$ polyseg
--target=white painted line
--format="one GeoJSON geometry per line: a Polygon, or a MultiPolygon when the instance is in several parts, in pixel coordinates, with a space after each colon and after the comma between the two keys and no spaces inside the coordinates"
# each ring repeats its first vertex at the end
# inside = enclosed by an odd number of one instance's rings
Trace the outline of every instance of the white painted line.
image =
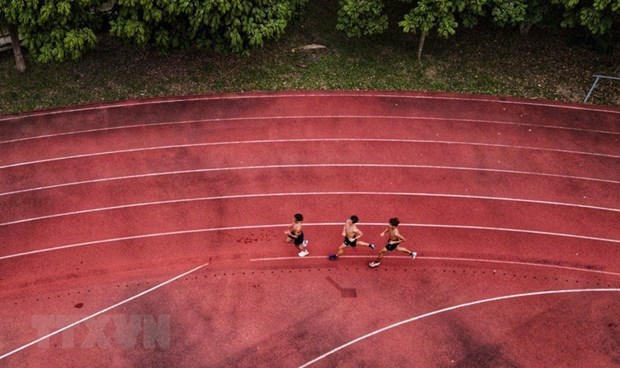
{"type": "Polygon", "coordinates": [[[233,227],[211,228],[178,231],[137,235],[117,238],[105,239],[93,241],[71,244],[35,250],[26,252],[0,256],[0,260],[53,251],[102,244],[108,243],[150,238],[168,236],[183,235],[197,233],[220,231],[258,229],[276,227],[281,227],[286,228],[290,224],[279,224],[275,225],[266,225],[244,226],[233,227]]]}
{"type": "Polygon", "coordinates": [[[198,96],[162,99],[152,99],[133,102],[115,103],[93,106],[86,106],[69,109],[64,109],[56,111],[40,111],[14,116],[0,117],[0,122],[26,117],[52,115],[85,111],[98,110],[146,105],[168,104],[172,103],[219,100],[264,99],[299,98],[316,97],[329,98],[346,97],[369,98],[401,98],[425,100],[446,100],[476,102],[488,102],[507,105],[518,105],[548,107],[562,109],[589,111],[620,114],[620,111],[613,110],[609,108],[599,108],[592,105],[572,105],[546,102],[542,101],[520,101],[508,100],[502,101],[498,99],[486,98],[482,95],[476,96],[460,96],[456,94],[454,96],[418,95],[374,93],[330,93],[329,91],[325,93],[281,94],[238,94],[207,96],[198,96]]]}
{"type": "Polygon", "coordinates": [[[611,158],[620,158],[620,155],[614,155],[581,151],[577,151],[524,146],[470,142],[445,141],[435,140],[382,139],[343,138],[306,138],[302,139],[255,140],[241,141],[234,141],[214,142],[187,144],[159,146],[107,151],[92,153],[51,158],[17,163],[1,166],[0,169],[4,169],[23,166],[68,160],[93,157],[160,150],[186,148],[231,145],[256,144],[300,143],[335,142],[365,142],[423,144],[458,145],[500,148],[530,150],[549,152],[553,152],[611,158]]]}
{"type": "Polygon", "coordinates": [[[289,196],[328,196],[337,195],[388,196],[425,197],[437,198],[466,199],[500,201],[557,206],[562,206],[586,209],[616,212],[620,212],[620,209],[614,208],[559,202],[502,197],[447,194],[436,193],[402,192],[380,192],[364,191],[362,192],[301,192],[279,193],[268,193],[203,197],[138,203],[98,208],[75,211],[23,219],[0,223],[0,227],[5,226],[47,219],[107,211],[141,207],[148,206],[155,206],[182,203],[217,200],[228,200],[254,198],[265,198],[289,196]]]}
{"type": "MultiPolygon", "coordinates": [[[[505,265],[510,265],[548,268],[564,270],[599,274],[611,276],[620,276],[620,273],[584,268],[545,264],[529,262],[509,261],[486,259],[465,258],[447,257],[431,257],[418,255],[414,260],[434,260],[454,262],[470,262],[487,263],[505,265]]],[[[250,262],[264,262],[285,261],[309,259],[326,259],[326,256],[313,256],[297,257],[288,256],[286,257],[276,257],[258,258],[250,259],[250,262]]],[[[376,258],[376,254],[370,254],[366,256],[358,255],[344,255],[339,258],[345,259],[349,258],[356,259],[368,259],[370,260],[376,258]]],[[[402,260],[408,263],[412,262],[411,257],[406,255],[402,256],[385,256],[384,259],[387,258],[402,260]]]]}
{"type": "Polygon", "coordinates": [[[224,122],[249,121],[276,120],[293,120],[306,119],[310,120],[329,119],[356,119],[389,120],[387,119],[400,120],[421,120],[445,122],[454,122],[503,125],[523,127],[528,127],[536,129],[552,129],[607,134],[616,135],[620,135],[620,132],[611,131],[548,125],[539,125],[535,124],[503,121],[476,119],[443,118],[435,117],[413,116],[381,115],[311,115],[293,116],[271,116],[216,118],[187,120],[163,122],[159,123],[125,125],[113,127],[96,128],[35,136],[9,140],[4,141],[0,141],[0,144],[12,143],[38,139],[51,138],[73,135],[128,129],[195,124],[224,122]]]}
{"type": "Polygon", "coordinates": [[[592,269],[555,265],[534,263],[532,262],[506,261],[499,260],[479,259],[460,258],[440,257],[421,257],[417,256],[416,259],[420,258],[430,260],[446,260],[450,261],[473,262],[491,263],[500,264],[504,264],[521,266],[540,267],[559,269],[563,270],[584,272],[601,274],[605,275],[614,276],[620,276],[620,273],[592,269]]]}
{"type": "Polygon", "coordinates": [[[522,175],[527,175],[579,180],[599,182],[615,184],[620,184],[620,181],[594,178],[535,172],[513,170],[493,169],[470,167],[446,166],[422,165],[405,165],[383,164],[326,164],[307,164],[273,165],[246,166],[213,168],[186,170],[143,174],[79,181],[24,189],[1,193],[0,196],[19,194],[27,192],[96,183],[153,177],[175,175],[225,171],[250,170],[304,168],[330,168],[334,167],[339,168],[388,168],[411,169],[452,170],[482,172],[502,173],[522,175]]]}
{"type": "Polygon", "coordinates": [[[19,347],[0,356],[0,360],[4,359],[18,352],[36,344],[55,335],[59,334],[75,326],[100,315],[140,297],[177,280],[201,269],[208,265],[208,262],[184,273],[174,277],[166,281],[152,287],[142,292],[124,300],[97,312],[81,319],[66,326],[19,347]]]}
{"type": "MultiPolygon", "coordinates": [[[[42,253],[59,250],[117,242],[157,237],[183,235],[188,234],[221,231],[226,231],[256,229],[271,228],[281,227],[286,228],[290,224],[266,224],[262,225],[252,225],[214,228],[207,228],[158,233],[154,233],[107,239],[71,244],[46,248],[25,252],[0,256],[1,260],[42,253]]],[[[511,232],[540,235],[562,237],[614,243],[620,243],[620,239],[613,239],[562,233],[547,232],[531,230],[476,226],[453,225],[433,224],[402,224],[401,222],[400,227],[424,227],[437,228],[460,229],[479,230],[505,232],[511,232]]],[[[342,222],[336,223],[304,223],[305,227],[320,226],[335,226],[342,227],[342,222]]],[[[375,226],[385,226],[385,223],[360,223],[360,225],[375,226]]]]}
{"type": "Polygon", "coordinates": [[[582,293],[591,292],[603,292],[607,293],[614,292],[620,292],[619,288],[609,288],[607,289],[576,289],[554,290],[524,293],[500,296],[491,298],[474,301],[453,306],[441,309],[413,317],[390,325],[374,331],[353,340],[337,347],[330,351],[300,366],[299,368],[305,368],[331,355],[352,345],[368,338],[405,324],[444,313],[464,308],[482,304],[512,299],[539,296],[562,294],[582,293]]]}
{"type": "Polygon", "coordinates": [[[482,230],[491,231],[525,233],[530,234],[550,236],[566,237],[570,238],[579,239],[608,242],[620,243],[620,239],[610,239],[598,237],[584,236],[572,234],[561,233],[541,231],[520,229],[504,228],[497,227],[475,226],[448,225],[424,224],[418,224],[413,226],[437,228],[465,229],[470,230],[482,230]]]}

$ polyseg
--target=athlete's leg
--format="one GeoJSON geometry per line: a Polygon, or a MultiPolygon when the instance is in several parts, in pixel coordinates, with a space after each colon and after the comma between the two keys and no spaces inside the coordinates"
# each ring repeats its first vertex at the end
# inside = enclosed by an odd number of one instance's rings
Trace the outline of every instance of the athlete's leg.
{"type": "Polygon", "coordinates": [[[386,247],[384,247],[379,253],[376,260],[375,261],[376,263],[380,262],[385,255],[388,251],[386,247]]]}
{"type": "Polygon", "coordinates": [[[344,244],[345,243],[341,244],[339,248],[337,253],[336,254],[335,253],[336,257],[340,257],[344,252],[344,250],[348,247],[344,244]]]}
{"type": "Polygon", "coordinates": [[[388,251],[386,247],[384,247],[379,253],[376,259],[373,261],[369,263],[369,266],[374,268],[375,267],[379,266],[382,259],[388,251]]]}
{"type": "Polygon", "coordinates": [[[409,250],[407,248],[401,247],[400,246],[396,248],[397,251],[409,254],[412,258],[415,258],[417,255],[417,253],[409,250]]]}
{"type": "Polygon", "coordinates": [[[358,239],[357,244],[362,246],[366,246],[374,250],[375,248],[374,244],[370,244],[362,241],[360,241],[358,239]]]}

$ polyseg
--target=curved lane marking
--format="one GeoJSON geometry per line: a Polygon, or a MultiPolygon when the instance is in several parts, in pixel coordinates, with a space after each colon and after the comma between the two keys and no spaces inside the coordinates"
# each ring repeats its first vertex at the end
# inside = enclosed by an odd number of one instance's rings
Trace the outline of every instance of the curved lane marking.
{"type": "Polygon", "coordinates": [[[0,356],[0,361],[18,352],[36,344],[44,340],[60,333],[73,327],[118,307],[164,286],[201,269],[209,264],[205,263],[188,271],[174,277],[152,287],[142,292],[124,300],[97,312],[83,318],[57,330],[52,332],[33,341],[1,355],[0,356]]]}
{"type": "Polygon", "coordinates": [[[299,368],[305,368],[331,355],[352,345],[368,338],[405,324],[444,313],[472,306],[500,301],[520,298],[561,294],[566,294],[592,292],[603,292],[607,293],[614,292],[620,292],[620,288],[610,288],[606,289],[575,289],[553,290],[534,292],[507,295],[474,301],[453,306],[441,309],[413,317],[390,325],[369,333],[337,347],[330,351],[300,366],[299,368]]]}
{"type": "Polygon", "coordinates": [[[115,210],[151,206],[155,206],[171,204],[218,200],[244,199],[251,198],[264,198],[290,196],[310,196],[351,195],[374,196],[400,196],[417,197],[448,198],[501,201],[522,203],[572,207],[586,209],[616,212],[620,212],[620,209],[615,208],[595,206],[561,202],[548,201],[524,199],[507,197],[500,197],[465,195],[434,193],[424,193],[414,192],[410,193],[402,192],[377,192],[363,191],[361,192],[300,192],[278,193],[268,193],[218,196],[191,198],[146,202],[97,208],[60,213],[0,223],[0,227],[41,220],[70,216],[115,210]]]}
{"type": "MultiPolygon", "coordinates": [[[[184,235],[188,234],[223,231],[274,228],[279,227],[287,228],[290,224],[267,224],[263,225],[253,225],[213,228],[207,228],[156,233],[152,233],[122,237],[105,239],[58,246],[19,253],[0,256],[1,260],[42,253],[59,250],[117,242],[140,239],[169,236],[184,235]]],[[[490,227],[431,224],[401,224],[398,226],[405,227],[424,227],[437,228],[460,229],[510,232],[531,234],[549,236],[553,236],[613,243],[620,243],[620,239],[612,239],[579,235],[530,230],[490,227]]],[[[342,223],[303,223],[306,227],[317,226],[342,226],[342,223]]],[[[362,223],[359,225],[378,226],[385,226],[385,223],[362,223]]]]}
{"type": "Polygon", "coordinates": [[[559,126],[547,125],[538,125],[534,124],[492,120],[476,119],[445,118],[417,116],[367,115],[305,115],[303,116],[272,116],[217,118],[187,120],[163,122],[159,123],[126,125],[111,127],[89,129],[36,136],[0,141],[0,144],[14,143],[19,142],[38,139],[52,138],[70,135],[74,135],[128,129],[181,125],[201,123],[210,123],[240,121],[272,120],[327,119],[370,119],[385,120],[389,119],[400,120],[420,120],[473,123],[486,124],[505,125],[521,127],[528,127],[546,129],[553,129],[605,134],[620,135],[620,132],[559,126]]]}
{"type": "MultiPolygon", "coordinates": [[[[419,260],[432,260],[456,262],[471,262],[488,263],[502,265],[512,265],[549,268],[580,272],[593,273],[611,276],[620,276],[620,273],[593,269],[564,266],[548,264],[528,262],[510,261],[487,259],[464,258],[452,257],[439,257],[419,256],[419,255],[414,259],[419,260]]],[[[249,260],[251,262],[264,262],[281,261],[302,260],[300,257],[285,256],[281,257],[254,258],[249,260]]],[[[344,255],[340,258],[348,258],[371,259],[375,256],[371,254],[367,256],[355,255],[344,255]]],[[[411,256],[385,256],[384,258],[398,259],[411,262],[411,256]]],[[[303,259],[325,259],[325,256],[305,256],[303,259]]]]}
{"type": "Polygon", "coordinates": [[[256,170],[271,169],[324,168],[389,168],[414,169],[451,170],[500,173],[505,174],[527,175],[579,180],[616,184],[620,184],[620,181],[587,177],[574,176],[555,174],[514,170],[494,169],[490,169],[471,167],[420,165],[369,164],[326,164],[305,164],[271,165],[247,166],[212,168],[186,170],[130,175],[88,180],[28,188],[1,193],[0,196],[19,194],[27,192],[96,183],[163,176],[169,176],[212,172],[227,171],[256,170]]]}
{"type": "Polygon", "coordinates": [[[594,156],[618,159],[620,155],[616,155],[578,151],[511,145],[469,142],[431,140],[386,139],[354,138],[305,138],[303,139],[254,140],[242,141],[234,141],[214,142],[187,144],[158,146],[99,152],[52,158],[16,163],[0,166],[0,169],[4,169],[37,164],[93,157],[160,150],[186,148],[230,145],[288,143],[305,143],[328,142],[367,142],[394,143],[429,144],[450,145],[458,145],[501,148],[529,150],[594,156]]]}
{"type": "Polygon", "coordinates": [[[200,96],[180,98],[172,98],[163,100],[159,99],[131,102],[114,103],[94,106],[88,106],[52,111],[43,111],[14,116],[0,117],[0,122],[26,117],[52,115],[85,111],[98,110],[146,105],[166,104],[184,102],[188,102],[220,100],[264,99],[321,97],[326,98],[342,97],[383,98],[396,98],[438,100],[446,100],[476,102],[489,102],[501,105],[518,105],[548,107],[562,109],[577,110],[620,114],[620,111],[592,106],[586,105],[574,105],[528,101],[513,101],[515,100],[503,101],[498,99],[486,98],[483,96],[460,96],[456,94],[452,96],[417,95],[374,93],[344,93],[340,94],[327,92],[327,93],[283,94],[240,94],[209,96],[200,96]]]}

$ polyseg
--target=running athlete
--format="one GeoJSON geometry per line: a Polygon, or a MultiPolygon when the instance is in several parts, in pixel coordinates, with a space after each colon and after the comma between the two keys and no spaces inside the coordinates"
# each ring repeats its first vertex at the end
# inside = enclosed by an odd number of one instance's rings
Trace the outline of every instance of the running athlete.
{"type": "Polygon", "coordinates": [[[299,251],[298,256],[303,257],[310,253],[306,248],[309,240],[304,240],[304,235],[302,229],[303,215],[297,212],[294,216],[290,229],[284,232],[287,236],[284,241],[288,243],[292,242],[299,251]]]}
{"type": "Polygon", "coordinates": [[[362,246],[367,246],[374,251],[375,247],[374,244],[365,243],[359,240],[364,234],[357,228],[356,224],[359,220],[356,215],[352,215],[349,219],[346,220],[342,233],[342,235],[344,238],[343,242],[340,246],[337,253],[329,255],[329,260],[335,260],[343,254],[345,249],[349,247],[355,248],[358,244],[362,246]]]}
{"type": "Polygon", "coordinates": [[[380,265],[382,259],[388,251],[397,251],[409,254],[413,260],[417,257],[417,253],[400,246],[400,244],[407,240],[400,234],[397,228],[400,222],[398,218],[394,217],[389,220],[389,226],[379,235],[383,237],[388,232],[388,240],[386,245],[379,253],[377,259],[369,263],[369,266],[374,268],[380,265]]]}

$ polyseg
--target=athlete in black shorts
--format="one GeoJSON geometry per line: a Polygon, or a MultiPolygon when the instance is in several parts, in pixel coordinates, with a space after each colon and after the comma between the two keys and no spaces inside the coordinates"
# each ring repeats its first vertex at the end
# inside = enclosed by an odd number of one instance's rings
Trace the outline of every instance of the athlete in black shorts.
{"type": "Polygon", "coordinates": [[[287,236],[284,241],[288,243],[294,242],[293,243],[300,252],[297,254],[301,257],[305,256],[310,253],[306,248],[309,240],[304,240],[304,235],[302,229],[303,215],[297,212],[294,216],[290,229],[284,232],[287,236]]]}
{"type": "Polygon", "coordinates": [[[377,259],[369,263],[369,266],[374,268],[380,265],[382,259],[388,251],[397,251],[409,254],[413,260],[417,257],[417,253],[409,250],[398,245],[407,240],[399,233],[397,228],[400,222],[398,218],[394,217],[389,220],[389,226],[379,235],[383,237],[387,233],[389,234],[387,243],[383,249],[379,253],[377,259]]]}
{"type": "Polygon", "coordinates": [[[329,255],[329,260],[334,260],[341,256],[344,252],[344,250],[348,247],[354,248],[358,244],[363,246],[367,246],[374,251],[374,244],[370,244],[359,240],[364,234],[358,229],[356,223],[360,220],[356,215],[352,215],[349,219],[346,220],[343,230],[342,235],[344,238],[343,242],[340,246],[337,253],[329,255]]]}

